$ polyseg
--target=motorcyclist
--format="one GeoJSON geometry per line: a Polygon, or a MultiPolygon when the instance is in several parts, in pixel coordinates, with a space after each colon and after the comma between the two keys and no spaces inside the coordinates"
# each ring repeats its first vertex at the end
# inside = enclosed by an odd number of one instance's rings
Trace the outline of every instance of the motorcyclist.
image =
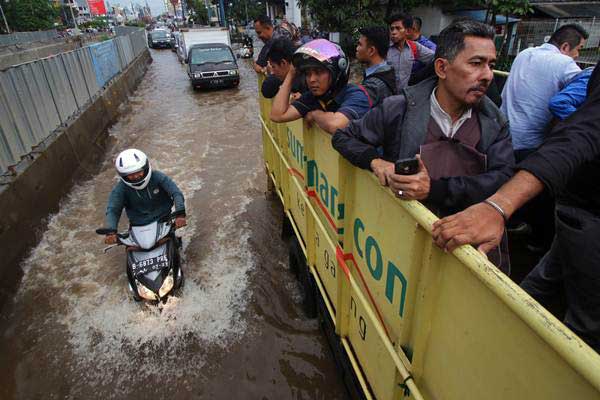
{"type": "Polygon", "coordinates": [[[253,47],[253,40],[251,36],[247,34],[243,34],[242,37],[242,42],[243,46],[248,47],[246,48],[252,49],[253,47]]]}
{"type": "Polygon", "coordinates": [[[115,165],[120,178],[119,182],[113,187],[109,197],[106,211],[105,226],[112,231],[105,238],[105,244],[117,244],[117,229],[119,219],[124,207],[131,225],[146,225],[170,215],[173,205],[175,205],[175,229],[180,228],[186,225],[186,218],[183,194],[174,182],[166,175],[159,171],[152,171],[148,158],[143,152],[137,149],[128,149],[121,152],[115,160],[115,165]]]}

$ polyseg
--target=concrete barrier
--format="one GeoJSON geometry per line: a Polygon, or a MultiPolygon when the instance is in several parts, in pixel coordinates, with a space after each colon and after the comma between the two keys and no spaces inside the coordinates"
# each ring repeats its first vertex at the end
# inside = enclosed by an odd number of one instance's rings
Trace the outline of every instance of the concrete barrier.
{"type": "Polygon", "coordinates": [[[67,52],[77,49],[98,41],[108,33],[98,33],[96,34],[87,34],[77,37],[58,38],[43,42],[35,42],[0,46],[0,71],[15,65],[21,64],[67,52]]]}
{"type": "Polygon", "coordinates": [[[125,71],[116,77],[101,95],[65,127],[58,130],[51,135],[14,169],[15,174],[9,182],[2,182],[0,189],[0,209],[4,217],[0,220],[0,238],[2,258],[0,265],[0,305],[5,301],[9,293],[23,274],[17,264],[40,239],[40,233],[45,224],[46,216],[57,211],[60,200],[72,187],[81,170],[87,171],[96,167],[105,150],[104,144],[107,137],[107,129],[119,116],[118,108],[136,88],[147,70],[147,65],[152,61],[149,51],[144,51],[125,71]],[[86,164],[82,166],[82,160],[86,160],[86,164]]]}

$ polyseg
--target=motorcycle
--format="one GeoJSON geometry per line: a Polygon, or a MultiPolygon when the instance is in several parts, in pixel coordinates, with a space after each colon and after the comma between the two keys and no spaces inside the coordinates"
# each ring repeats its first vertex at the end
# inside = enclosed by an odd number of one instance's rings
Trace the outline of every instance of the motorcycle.
{"type": "Polygon", "coordinates": [[[252,58],[254,54],[254,51],[252,46],[244,45],[239,49],[239,54],[241,58],[252,58]]]}
{"type": "MultiPolygon", "coordinates": [[[[141,226],[131,226],[127,232],[117,233],[117,243],[104,248],[104,253],[117,246],[126,246],[126,269],[128,280],[128,289],[134,300],[139,301],[145,300],[165,303],[168,296],[183,286],[184,280],[180,252],[182,245],[181,238],[175,235],[174,214],[165,219],[141,226]]],[[[113,233],[110,229],[100,228],[95,231],[102,236],[113,233]]]]}
{"type": "Polygon", "coordinates": [[[245,34],[242,37],[242,45],[239,50],[238,53],[239,57],[244,58],[252,58],[254,54],[253,41],[253,40],[249,35],[245,34]]]}

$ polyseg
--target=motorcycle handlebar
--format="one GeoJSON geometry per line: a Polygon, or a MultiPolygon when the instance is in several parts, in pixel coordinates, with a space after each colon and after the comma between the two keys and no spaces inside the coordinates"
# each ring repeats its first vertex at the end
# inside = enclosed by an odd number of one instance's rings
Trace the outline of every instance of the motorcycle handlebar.
{"type": "Polygon", "coordinates": [[[97,228],[95,232],[100,235],[109,235],[114,234],[118,236],[116,237],[122,238],[126,238],[128,234],[115,232],[113,229],[105,228],[97,228]]]}
{"type": "MultiPolygon", "coordinates": [[[[106,235],[115,234],[120,238],[126,238],[128,237],[128,233],[119,233],[114,230],[115,229],[105,228],[99,228],[95,230],[95,232],[100,235],[106,235]]],[[[174,221],[179,215],[178,213],[172,213],[160,219],[161,222],[166,222],[173,223],[174,221]]]]}

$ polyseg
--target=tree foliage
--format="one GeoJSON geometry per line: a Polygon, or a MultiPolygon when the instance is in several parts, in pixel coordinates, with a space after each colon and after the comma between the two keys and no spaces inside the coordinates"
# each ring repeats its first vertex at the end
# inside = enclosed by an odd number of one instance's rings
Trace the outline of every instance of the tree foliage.
{"type": "Polygon", "coordinates": [[[187,8],[189,13],[192,18],[197,24],[206,25],[208,24],[208,11],[203,0],[186,0],[187,8]]]}
{"type": "Polygon", "coordinates": [[[228,19],[231,19],[235,22],[244,25],[253,21],[259,16],[266,13],[264,2],[263,0],[260,5],[258,0],[225,0],[226,8],[226,12],[228,19]],[[247,12],[247,19],[246,16],[246,10],[247,12]]]}
{"type": "Polygon", "coordinates": [[[94,28],[99,29],[108,27],[108,22],[106,17],[102,17],[98,16],[93,18],[93,20],[85,22],[79,25],[80,28],[94,28]]]}
{"type": "MultiPolygon", "coordinates": [[[[409,12],[416,6],[437,6],[445,10],[451,9],[455,10],[466,9],[486,9],[486,23],[496,25],[496,16],[501,15],[506,17],[507,21],[509,16],[523,16],[531,12],[532,8],[528,0],[389,0],[385,1],[377,0],[361,0],[357,1],[337,0],[299,0],[300,5],[306,8],[312,19],[322,29],[328,31],[335,31],[345,33],[350,42],[356,41],[356,30],[362,27],[376,25],[385,25],[385,18],[396,12],[409,12]]],[[[499,51],[501,55],[507,52],[509,27],[507,22],[504,31],[504,36],[499,51]]]]}
{"type": "Polygon", "coordinates": [[[306,8],[312,20],[323,30],[350,33],[361,27],[384,23],[385,13],[385,8],[381,6],[381,2],[374,0],[347,1],[345,0],[299,0],[300,5],[306,8]]]}
{"type": "Polygon", "coordinates": [[[58,7],[54,7],[50,1],[46,0],[9,0],[11,1],[2,0],[2,5],[9,26],[12,31],[31,31],[52,29],[56,20],[59,15],[59,11],[58,7]]]}
{"type": "Polygon", "coordinates": [[[390,0],[385,1],[377,0],[361,0],[357,1],[337,0],[299,0],[300,5],[306,8],[313,19],[322,29],[349,33],[360,27],[376,24],[384,24],[385,17],[397,12],[409,12],[417,6],[438,6],[444,9],[466,9],[475,8],[487,10],[488,23],[493,23],[495,15],[509,15],[520,16],[525,15],[532,10],[528,0],[390,0]]]}

